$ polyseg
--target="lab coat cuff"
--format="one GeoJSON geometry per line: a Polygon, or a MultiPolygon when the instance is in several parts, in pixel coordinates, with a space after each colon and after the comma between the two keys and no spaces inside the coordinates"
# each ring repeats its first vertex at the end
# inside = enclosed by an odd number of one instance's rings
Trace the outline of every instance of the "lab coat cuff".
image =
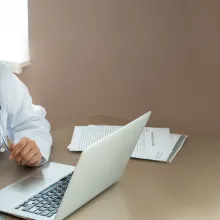
{"type": "Polygon", "coordinates": [[[49,161],[42,156],[42,158],[40,164],[38,165],[39,167],[42,166],[48,162],[49,161]]]}
{"type": "Polygon", "coordinates": [[[45,145],[47,144],[43,143],[45,144],[38,143],[36,140],[37,145],[39,148],[42,155],[42,158],[40,163],[39,166],[41,166],[48,162],[49,161],[50,151],[50,147],[49,149],[47,145],[47,148],[45,145]]]}

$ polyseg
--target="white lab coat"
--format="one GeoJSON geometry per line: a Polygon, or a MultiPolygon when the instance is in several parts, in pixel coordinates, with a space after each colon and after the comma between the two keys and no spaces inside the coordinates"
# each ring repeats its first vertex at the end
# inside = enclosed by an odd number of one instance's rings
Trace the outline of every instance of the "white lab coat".
{"type": "MultiPolygon", "coordinates": [[[[4,134],[3,128],[5,132],[15,144],[25,137],[34,140],[39,148],[43,156],[41,163],[42,164],[48,161],[50,153],[52,143],[52,139],[50,133],[50,126],[48,122],[45,118],[46,112],[44,108],[32,104],[32,99],[29,93],[27,88],[12,72],[4,63],[0,62],[0,99],[1,115],[4,126],[0,122],[0,131],[3,136],[4,134]]],[[[4,143],[0,136],[0,144],[4,143]]]]}

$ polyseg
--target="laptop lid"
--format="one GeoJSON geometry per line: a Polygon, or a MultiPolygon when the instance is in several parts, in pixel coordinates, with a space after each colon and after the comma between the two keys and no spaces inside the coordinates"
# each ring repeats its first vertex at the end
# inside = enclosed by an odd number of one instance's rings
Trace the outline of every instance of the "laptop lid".
{"type": "Polygon", "coordinates": [[[72,178],[66,192],[61,204],[58,212],[55,218],[57,220],[63,219],[92,199],[105,190],[117,181],[121,177],[130,158],[151,114],[151,112],[149,112],[125,126],[116,131],[105,138],[95,143],[88,148],[82,153],[72,178]]]}

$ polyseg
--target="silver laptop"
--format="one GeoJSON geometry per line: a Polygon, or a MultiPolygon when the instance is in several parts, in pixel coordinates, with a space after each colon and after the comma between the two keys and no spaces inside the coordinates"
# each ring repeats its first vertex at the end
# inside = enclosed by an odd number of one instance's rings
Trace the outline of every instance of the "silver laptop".
{"type": "Polygon", "coordinates": [[[51,162],[39,168],[21,180],[0,190],[0,211],[6,213],[26,219],[49,220],[59,220],[63,219],[75,211],[102,192],[119,180],[122,175],[143,130],[150,116],[151,112],[149,112],[118,130],[110,135],[87,148],[82,154],[76,167],[51,162]]]}

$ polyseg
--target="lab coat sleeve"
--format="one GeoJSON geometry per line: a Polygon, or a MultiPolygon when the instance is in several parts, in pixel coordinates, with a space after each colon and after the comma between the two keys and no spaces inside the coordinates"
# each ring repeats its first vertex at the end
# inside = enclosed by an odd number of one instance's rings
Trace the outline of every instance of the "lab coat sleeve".
{"type": "Polygon", "coordinates": [[[45,120],[46,113],[45,109],[41,107],[32,104],[32,99],[26,86],[6,67],[7,71],[6,92],[6,100],[8,116],[8,125],[12,133],[12,137],[15,144],[25,137],[35,141],[41,152],[43,157],[40,165],[41,165],[48,161],[50,153],[52,142],[52,138],[50,134],[50,125],[46,119],[45,120]]]}

